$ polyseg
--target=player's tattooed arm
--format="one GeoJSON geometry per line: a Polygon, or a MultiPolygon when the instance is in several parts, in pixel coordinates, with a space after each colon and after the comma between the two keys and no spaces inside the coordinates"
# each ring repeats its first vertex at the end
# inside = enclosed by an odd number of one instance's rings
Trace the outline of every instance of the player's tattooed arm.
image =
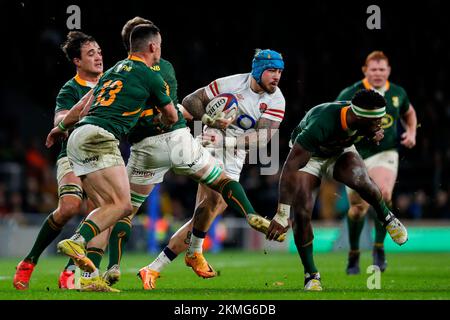
{"type": "Polygon", "coordinates": [[[205,113],[205,108],[210,101],[212,101],[208,97],[204,88],[201,88],[185,97],[182,102],[183,107],[191,114],[194,120],[201,120],[205,124],[212,128],[224,129],[230,125],[234,119],[222,119],[220,118],[216,119],[211,117],[205,113]]]}
{"type": "Polygon", "coordinates": [[[210,99],[208,97],[204,88],[201,88],[185,97],[182,102],[183,107],[193,116],[194,120],[201,120],[203,115],[205,114],[205,106],[209,103],[210,99]]]}
{"type": "Polygon", "coordinates": [[[271,139],[277,131],[280,125],[280,121],[275,121],[264,118],[260,118],[254,131],[243,135],[238,137],[236,141],[237,148],[253,149],[266,146],[271,139]]]}

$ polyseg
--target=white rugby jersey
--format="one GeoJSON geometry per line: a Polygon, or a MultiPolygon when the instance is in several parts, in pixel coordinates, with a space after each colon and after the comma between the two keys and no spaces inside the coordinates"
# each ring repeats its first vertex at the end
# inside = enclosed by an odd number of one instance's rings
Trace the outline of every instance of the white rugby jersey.
{"type": "Polygon", "coordinates": [[[281,91],[278,87],[272,95],[266,92],[261,94],[255,93],[250,87],[252,77],[250,73],[238,74],[226,77],[220,78],[210,83],[205,89],[208,98],[212,99],[216,96],[223,93],[230,93],[235,95],[238,101],[238,113],[234,122],[227,128],[227,134],[238,136],[243,134],[250,129],[254,129],[258,121],[261,117],[280,122],[283,120],[285,111],[285,100],[281,91]]]}

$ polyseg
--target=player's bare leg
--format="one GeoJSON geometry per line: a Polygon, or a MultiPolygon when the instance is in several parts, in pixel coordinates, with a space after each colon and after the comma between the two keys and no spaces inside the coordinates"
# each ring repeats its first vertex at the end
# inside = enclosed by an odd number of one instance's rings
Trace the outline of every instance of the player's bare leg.
{"type": "Polygon", "coordinates": [[[67,172],[59,182],[60,187],[59,192],[60,196],[58,206],[55,211],[50,214],[44,222],[33,246],[29,253],[17,266],[13,281],[14,287],[19,290],[23,290],[28,289],[31,276],[35,266],[38,262],[39,258],[42,253],[48,246],[60,233],[64,225],[73,217],[81,212],[82,206],[82,195],[81,180],[72,173],[74,172],[67,172]]]}
{"type": "MultiPolygon", "coordinates": [[[[146,267],[147,279],[148,279],[147,283],[144,283],[144,289],[154,289],[156,286],[156,279],[164,268],[169,264],[181,253],[187,250],[192,236],[192,231],[195,217],[202,216],[201,226],[204,230],[208,230],[217,215],[222,214],[227,206],[220,194],[203,185],[199,184],[197,194],[194,217],[184,224],[171,238],[168,244],[161,252],[155,260],[146,267]]],[[[195,247],[201,247],[203,242],[203,238],[198,238],[196,241],[195,247]]],[[[139,272],[142,273],[144,268],[139,272]]],[[[141,275],[142,279],[145,275],[141,275]]]]}
{"type": "Polygon", "coordinates": [[[337,159],[334,169],[334,178],[338,181],[343,183],[359,193],[361,197],[371,205],[376,211],[378,220],[382,223],[385,228],[395,242],[400,245],[404,244],[407,240],[407,230],[401,223],[392,213],[382,198],[380,190],[370,177],[362,159],[357,153],[351,152],[346,152],[337,159]]]}
{"type": "Polygon", "coordinates": [[[119,281],[121,275],[120,268],[120,264],[123,254],[125,246],[131,234],[132,220],[145,200],[154,188],[154,184],[141,185],[130,183],[132,210],[131,214],[126,217],[120,218],[111,229],[110,237],[106,239],[105,243],[109,248],[109,264],[106,271],[103,275],[103,279],[110,285],[113,285],[119,281]]]}
{"type": "Polygon", "coordinates": [[[320,185],[320,179],[314,175],[301,171],[296,174],[296,181],[297,188],[295,200],[293,204],[294,210],[293,233],[296,246],[304,268],[304,290],[309,291],[321,291],[320,273],[315,265],[313,257],[313,240],[314,236],[311,222],[312,212],[314,207],[315,199],[317,195],[317,190],[320,185]]]}
{"type": "Polygon", "coordinates": [[[92,272],[96,269],[92,262],[86,256],[85,245],[88,242],[102,231],[113,225],[118,220],[131,214],[132,208],[130,198],[130,189],[128,181],[128,177],[124,166],[113,166],[93,172],[84,177],[83,184],[88,197],[92,200],[97,208],[89,214],[78,232],[72,238],[61,241],[58,245],[58,249],[72,258],[81,269],[88,272],[92,272]]]}
{"type": "MultiPolygon", "coordinates": [[[[227,177],[223,171],[216,165],[212,166],[207,166],[190,176],[195,180],[200,182],[219,193],[224,201],[229,207],[243,215],[249,222],[249,217],[260,217],[261,221],[265,219],[256,213],[248,199],[242,187],[238,182],[227,177]]],[[[185,261],[188,266],[191,266],[196,274],[204,278],[214,277],[216,273],[203,257],[201,244],[206,235],[207,229],[202,229],[206,227],[204,214],[208,212],[202,209],[204,205],[200,203],[194,217],[192,233],[189,246],[185,257],[185,261]]],[[[211,194],[212,199],[218,200],[213,205],[214,212],[223,205],[219,200],[220,198],[211,194]]],[[[276,237],[279,242],[281,237],[285,238],[285,233],[276,237]]],[[[270,223],[266,218],[268,227],[270,223]]],[[[260,228],[258,231],[263,232],[260,228]]]]}

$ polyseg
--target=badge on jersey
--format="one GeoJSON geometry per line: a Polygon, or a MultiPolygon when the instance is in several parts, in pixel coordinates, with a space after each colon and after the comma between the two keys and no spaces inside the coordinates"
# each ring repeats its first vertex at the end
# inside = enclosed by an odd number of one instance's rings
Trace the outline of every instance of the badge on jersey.
{"type": "Polygon", "coordinates": [[[399,97],[397,96],[393,96],[392,98],[392,102],[394,107],[399,107],[400,103],[399,105],[399,97]]]}

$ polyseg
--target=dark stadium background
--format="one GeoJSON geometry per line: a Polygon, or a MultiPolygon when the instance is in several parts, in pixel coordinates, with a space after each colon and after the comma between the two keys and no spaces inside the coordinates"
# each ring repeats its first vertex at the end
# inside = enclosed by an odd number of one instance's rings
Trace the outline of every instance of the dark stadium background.
{"type": "MultiPolygon", "coordinates": [[[[449,38],[450,23],[442,1],[430,0],[418,4],[405,1],[386,2],[372,1],[312,1],[296,3],[279,1],[265,2],[252,1],[230,2],[162,2],[129,0],[125,2],[97,1],[11,1],[1,4],[2,50],[5,57],[2,61],[3,79],[0,88],[0,165],[23,173],[18,180],[9,178],[2,170],[0,184],[0,216],[8,216],[18,212],[47,213],[54,210],[56,190],[54,168],[58,148],[45,150],[43,141],[53,122],[54,101],[60,87],[74,75],[74,68],[68,63],[59,47],[68,32],[66,25],[68,5],[77,4],[81,9],[81,30],[95,37],[103,50],[105,70],[126,56],[120,37],[120,30],[127,20],[137,15],[152,20],[160,27],[163,38],[163,56],[175,66],[179,85],[179,99],[216,78],[237,73],[250,72],[254,48],[271,48],[283,53],[286,65],[280,85],[286,99],[286,115],[281,130],[281,145],[280,162],[285,159],[289,134],[308,109],[317,104],[333,100],[343,88],[362,78],[361,67],[367,54],[374,50],[383,50],[390,59],[392,70],[390,80],[404,87],[417,112],[419,125],[416,148],[409,150],[400,149],[401,155],[399,177],[395,192],[395,204],[401,217],[412,219],[450,219],[449,180],[450,153],[449,38]],[[381,6],[382,30],[368,30],[366,8],[372,4],[381,6]]],[[[273,216],[277,197],[277,177],[259,176],[257,168],[245,168],[241,180],[256,208],[265,215],[273,216]]],[[[196,185],[184,178],[168,176],[163,187],[172,204],[171,211],[181,219],[192,214],[196,185]]],[[[341,216],[337,205],[335,214],[323,216],[317,211],[314,218],[338,220],[341,216]]]]}

